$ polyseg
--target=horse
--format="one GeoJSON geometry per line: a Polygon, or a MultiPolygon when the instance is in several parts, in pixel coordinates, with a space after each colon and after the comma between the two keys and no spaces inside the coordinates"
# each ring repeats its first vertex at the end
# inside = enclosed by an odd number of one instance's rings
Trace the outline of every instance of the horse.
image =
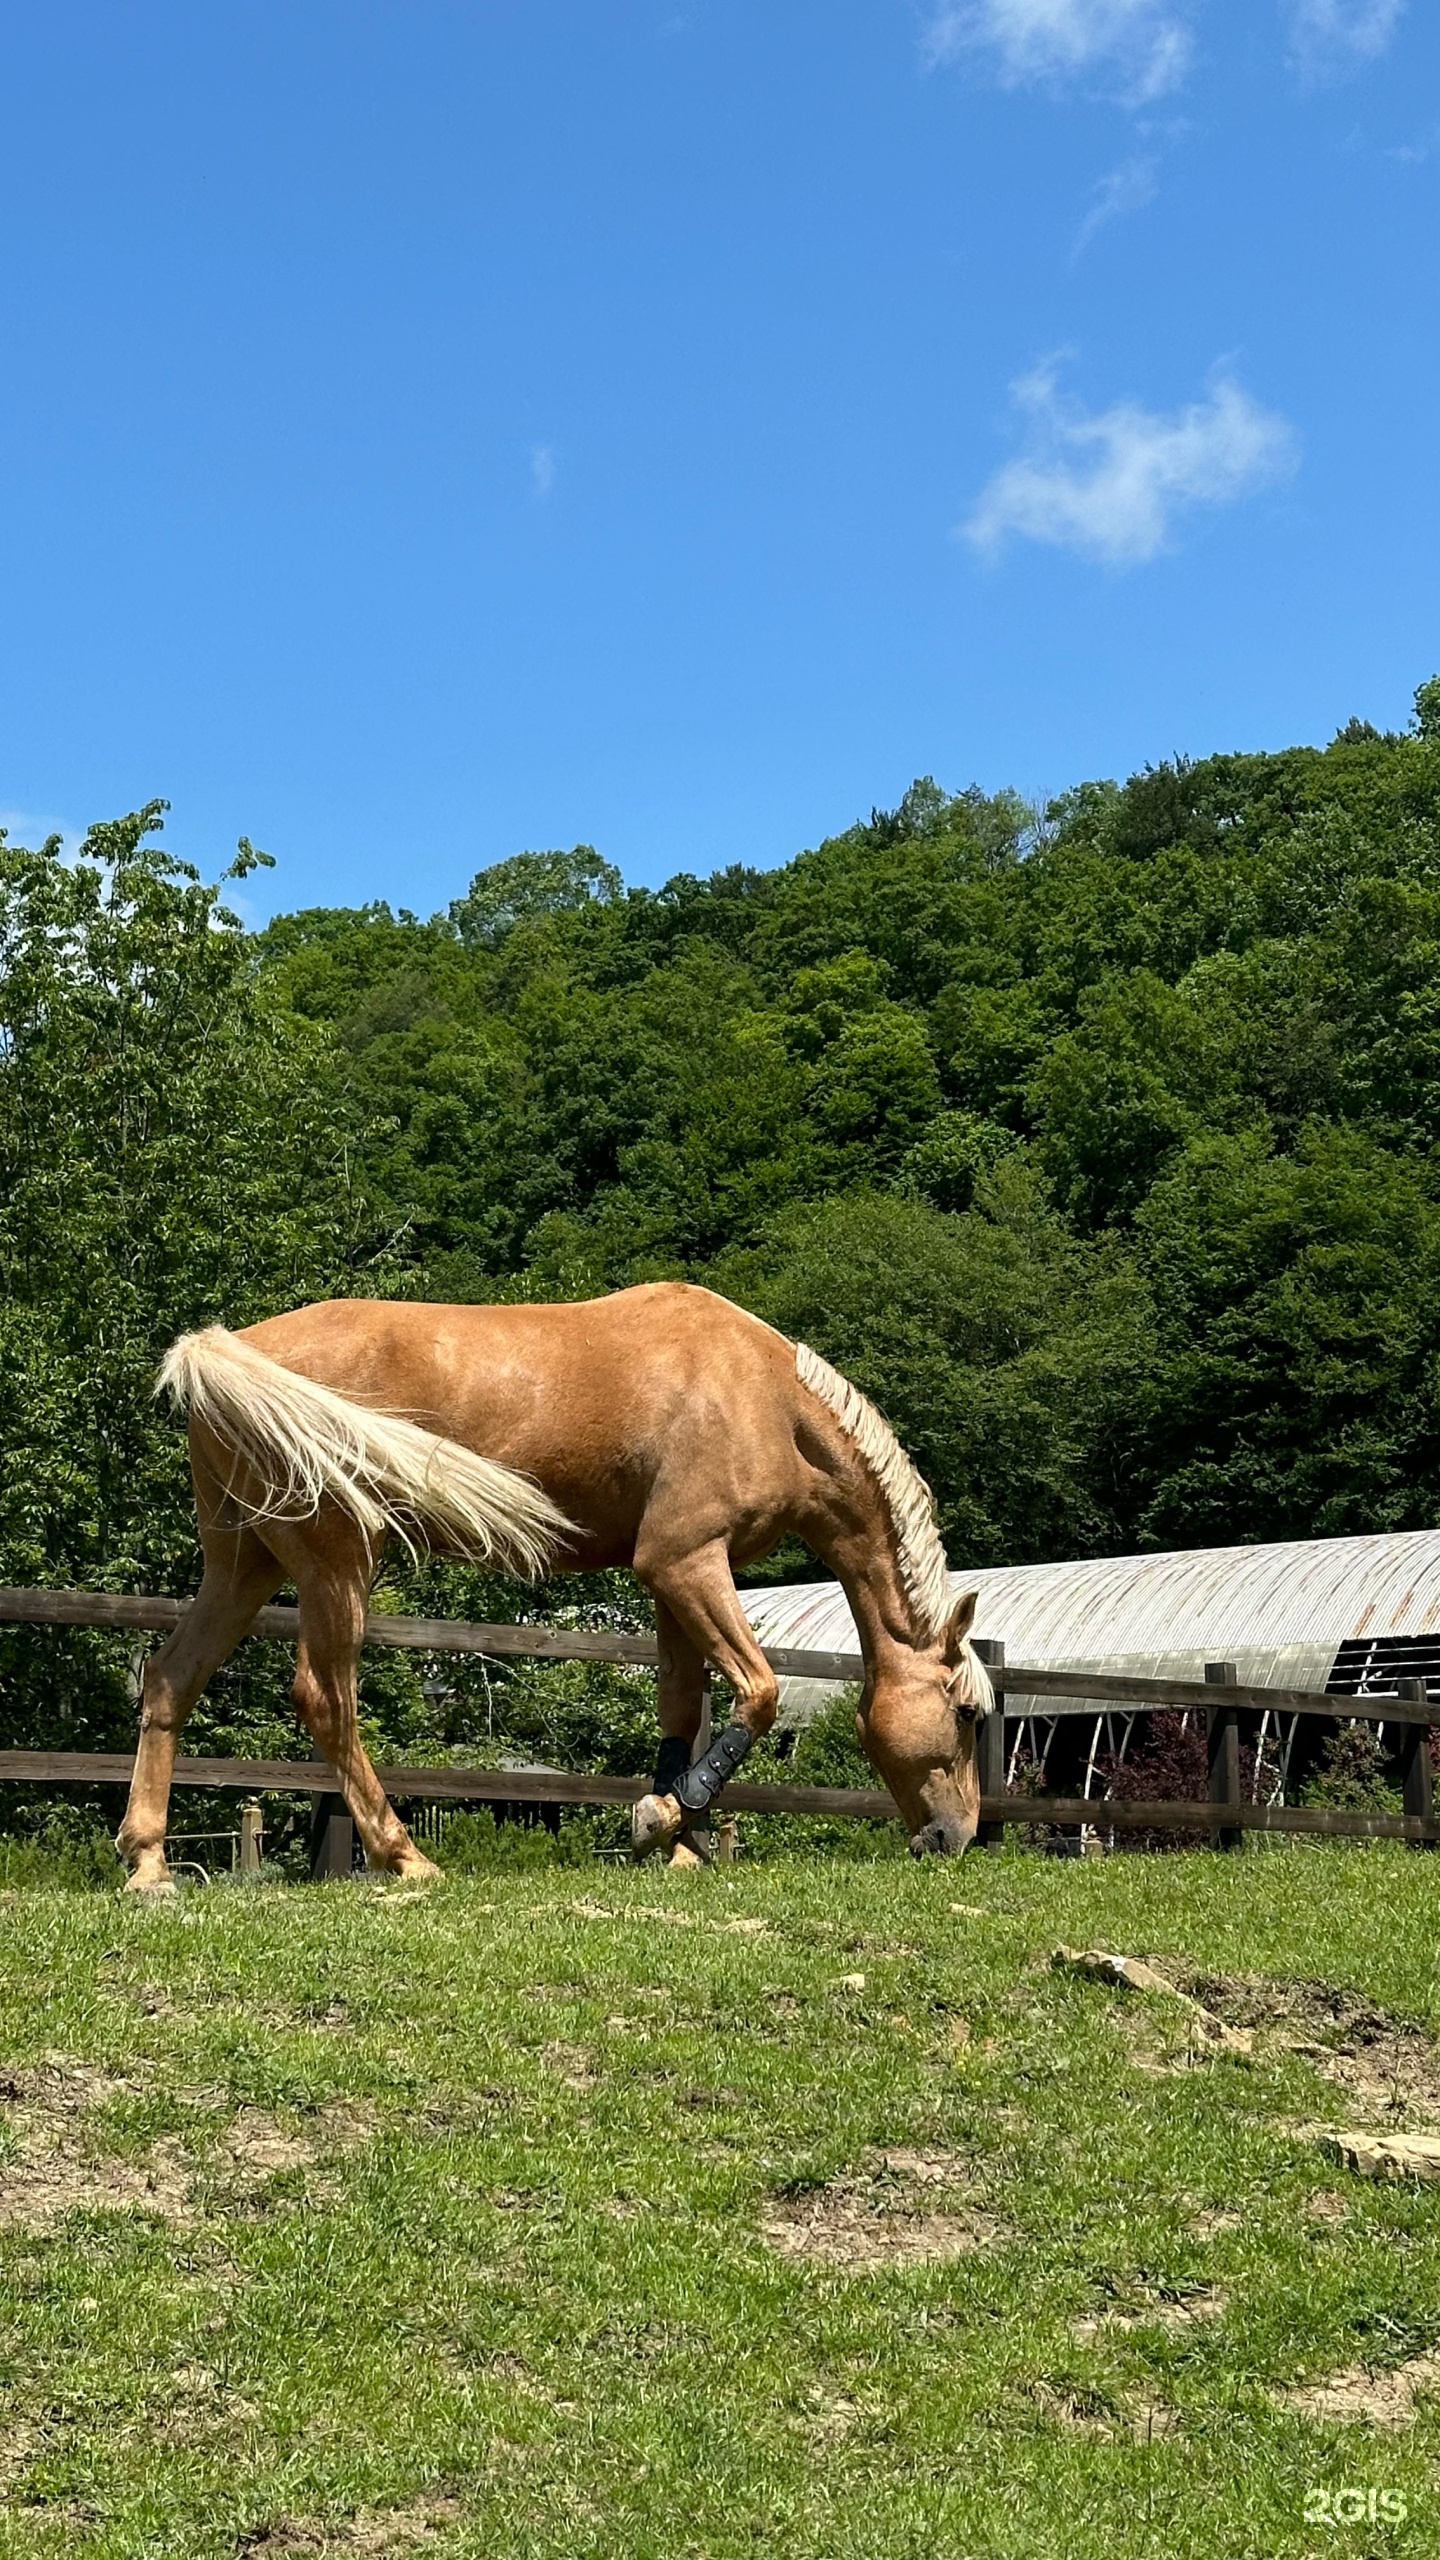
{"type": "Polygon", "coordinates": [[[576,1303],[470,1305],[340,1299],[302,1307],[233,1333],[217,1325],[181,1337],[166,1355],[156,1386],[188,1414],[190,1457],[204,1570],[198,1597],[145,1666],[138,1751],[118,1845],[135,1892],[170,1890],[164,1847],[176,1744],[200,1692],[284,1582],[294,1583],[300,1619],[294,1701],[349,1807],[370,1866],[410,1880],[437,1875],[389,1804],[357,1731],[357,1677],[368,1592],[389,1540],[528,1574],[628,1566],[654,1600],[657,1627],[660,1737],[651,1791],[633,1809],[635,1854],[676,1847],[776,1717],[779,1686],[740,1603],[733,1574],[798,1534],[839,1579],[852,1606],[865,1667],[857,1725],[864,1751],[896,1802],[916,1855],[964,1850],[978,1825],[975,1723],[994,1706],[987,1674],[968,1640],[976,1595],[953,1596],[930,1493],[879,1411],[826,1361],[714,1292],[663,1281],[576,1303]],[[731,1686],[733,1718],[694,1761],[707,1664],[731,1686]]]}

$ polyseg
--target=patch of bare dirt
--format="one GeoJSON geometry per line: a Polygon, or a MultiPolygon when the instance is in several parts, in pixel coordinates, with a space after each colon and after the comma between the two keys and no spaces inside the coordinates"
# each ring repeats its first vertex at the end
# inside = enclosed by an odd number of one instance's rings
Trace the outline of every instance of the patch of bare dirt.
{"type": "Polygon", "coordinates": [[[339,2100],[304,2118],[298,2126],[288,2127],[260,2108],[242,2108],[222,2136],[207,2165],[219,2174],[229,2212],[252,2216],[271,2209],[270,2181],[302,2169],[308,2173],[303,2194],[310,2204],[330,2203],[338,2189],[326,2171],[373,2132],[373,2112],[362,2104],[339,2100]]]}
{"type": "Polygon", "coordinates": [[[1166,2404],[1155,2404],[1127,2413],[1126,2428],[1133,2441],[1141,2444],[1176,2433],[1181,2423],[1180,2411],[1166,2404]]]}
{"type": "Polygon", "coordinates": [[[257,2108],[242,2108],[222,2139],[223,2154],[241,2170],[261,2177],[309,2164],[316,2155],[313,2142],[284,2129],[273,2118],[257,2108]]]}
{"type": "Polygon", "coordinates": [[[784,2257],[816,2259],[850,2272],[949,2260],[1001,2242],[1010,2235],[998,2218],[971,2202],[950,2202],[966,2194],[972,2179],[967,2162],[954,2153],[897,2149],[872,2154],[856,2175],[774,2198],[762,2217],[761,2228],[771,2248],[784,2257]]]}
{"type": "Polygon", "coordinates": [[[1104,2393],[1073,2383],[1056,2383],[1041,2379],[1025,2385],[1025,2394],[1051,2421],[1067,2429],[1106,2442],[1125,2436],[1140,2445],[1173,2434],[1180,2426],[1180,2413],[1168,2404],[1157,2403],[1134,2406],[1116,2401],[1104,2393]]]}
{"type": "Polygon", "coordinates": [[[18,2481],[33,2460],[42,2450],[45,2440],[40,2430],[28,2422],[9,2416],[5,2432],[0,2438],[0,2493],[18,2481]]]}
{"type": "Polygon", "coordinates": [[[1217,2016],[1278,2048],[1304,2056],[1352,2099],[1361,2114],[1388,2130],[1433,2130],[1440,2122],[1440,2048],[1422,2025],[1396,2016],[1351,1991],[1319,1981],[1288,1981],[1248,1976],[1190,1976],[1185,1988],[1217,2016]]]}
{"type": "MultiPolygon", "coordinates": [[[[201,2166],[174,2134],[155,2139],[142,2159],[129,2158],[110,2149],[94,2112],[125,2089],[121,2082],[94,2068],[55,2063],[0,2077],[0,2118],[18,2146],[18,2156],[0,2165],[0,2225],[42,2234],[74,2211],[141,2210],[179,2227],[194,2220],[193,2185],[201,2166]]],[[[291,2132],[259,2109],[242,2108],[220,2140],[219,2156],[241,2196],[251,2197],[277,2172],[311,2165],[320,2154],[349,2149],[371,2129],[367,2111],[342,2103],[319,2112],[313,2131],[291,2132]]],[[[221,2092],[201,2090],[184,2094],[197,2113],[212,2113],[226,2102],[221,2092]]]]}
{"type": "Polygon", "coordinates": [[[593,2068],[591,2055],[584,2046],[554,2040],[543,2048],[543,2058],[564,2086],[579,2092],[597,2086],[601,2075],[593,2068]]]}
{"type": "Polygon", "coordinates": [[[103,2153],[88,2120],[92,2111],[118,2092],[122,2084],[98,2069],[57,2063],[5,2075],[0,2087],[6,2129],[19,2144],[19,2156],[0,2165],[0,2225],[35,2232],[45,2231],[73,2211],[142,2210],[179,2225],[189,2219],[189,2187],[183,2150],[173,2138],[155,2142],[145,2163],[103,2153]]]}
{"type": "Polygon", "coordinates": [[[1189,2226],[1191,2233],[1200,2238],[1219,2236],[1242,2227],[1243,2217],[1239,2212],[1229,2208],[1204,2209],[1194,2216],[1189,2226]]]}
{"type": "Polygon", "coordinates": [[[860,2405],[843,2394],[818,2400],[808,2413],[795,2422],[804,2433],[810,2445],[817,2450],[827,2450],[841,2444],[853,2433],[861,2418],[860,2405]]]}
{"type": "Polygon", "coordinates": [[[368,2555],[370,2560],[389,2560],[389,2555],[421,2549],[464,2520],[464,2511],[457,2500],[443,2499],[390,2510],[363,2509],[330,2523],[283,2516],[239,2535],[233,2547],[237,2560],[300,2560],[300,2555],[368,2555]]]}
{"type": "Polygon", "coordinates": [[[184,2446],[192,2445],[202,2435],[210,2438],[262,2424],[261,2408],[233,2388],[226,2377],[207,2366],[189,2362],[175,2369],[173,2383],[177,2397],[169,2414],[156,2426],[152,2421],[151,2432],[156,2442],[184,2446]]]}
{"type": "Polygon", "coordinates": [[[1383,2429],[1397,2429],[1412,2421],[1418,2396],[1440,2391],[1440,2352],[1432,2351],[1391,2369],[1351,2368],[1336,2374],[1323,2384],[1292,2388],[1279,2395],[1288,2406],[1309,2417],[1343,2423],[1366,2423],[1383,2429]]]}
{"type": "Polygon", "coordinates": [[[1152,2286],[1141,2283],[1096,2313],[1075,2321],[1072,2332],[1077,2338],[1092,2339],[1103,2334],[1157,2327],[1177,2335],[1204,2321],[1222,2316],[1228,2304],[1222,2288],[1207,2284],[1179,2287],[1152,2286]]]}
{"type": "Polygon", "coordinates": [[[1045,2417],[1066,2428],[1087,2435],[1110,2440],[1117,2432],[1120,2415],[1114,2402],[1104,2394],[1081,2386],[1038,2379],[1024,2386],[1026,2396],[1045,2417]]]}

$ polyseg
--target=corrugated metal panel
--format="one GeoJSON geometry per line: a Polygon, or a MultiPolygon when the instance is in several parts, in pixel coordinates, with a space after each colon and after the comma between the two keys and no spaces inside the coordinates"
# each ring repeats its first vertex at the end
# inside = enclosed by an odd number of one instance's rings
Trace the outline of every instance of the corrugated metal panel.
{"type": "MultiPolygon", "coordinates": [[[[975,1635],[1003,1640],[1009,1661],[1042,1667],[1200,1678],[1205,1660],[1233,1659],[1243,1681],[1324,1688],[1339,1645],[1350,1638],[1433,1634],[1440,1629],[1440,1529],[1416,1532],[1201,1550],[953,1574],[953,1590],[977,1589],[975,1635]]],[[[857,1650],[858,1642],[845,1595],[834,1583],[755,1590],[742,1595],[752,1624],[766,1643],[857,1650]]],[[[783,1681],[782,1716],[802,1722],[832,1693],[827,1683],[783,1681]]]]}

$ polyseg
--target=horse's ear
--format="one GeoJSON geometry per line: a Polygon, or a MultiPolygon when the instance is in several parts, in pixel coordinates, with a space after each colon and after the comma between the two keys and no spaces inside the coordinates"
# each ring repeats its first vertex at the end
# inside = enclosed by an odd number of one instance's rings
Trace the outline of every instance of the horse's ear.
{"type": "Polygon", "coordinates": [[[959,1650],[970,1630],[974,1620],[979,1592],[973,1590],[959,1596],[954,1603],[946,1626],[945,1645],[947,1657],[953,1661],[958,1658],[959,1650]]]}

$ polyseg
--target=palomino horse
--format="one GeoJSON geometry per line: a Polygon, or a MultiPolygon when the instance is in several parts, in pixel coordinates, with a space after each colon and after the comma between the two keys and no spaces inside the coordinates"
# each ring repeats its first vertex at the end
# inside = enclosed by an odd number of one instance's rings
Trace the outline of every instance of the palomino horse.
{"type": "Polygon", "coordinates": [[[879,1413],[823,1360],[717,1295],[664,1282],[581,1303],[466,1306],[340,1300],[297,1310],[234,1334],[216,1326],[175,1343],[160,1380],[189,1411],[191,1458],[205,1568],[198,1599],[146,1665],[138,1756],[120,1839],[135,1890],[164,1888],[168,1802],[178,1735],[202,1688],[284,1581],[293,1581],[300,1609],[295,1703],[343,1791],[371,1865],[411,1878],[435,1873],[388,1803],[357,1732],[357,1670],[369,1585],[389,1536],[528,1572],[630,1566],[656,1601],[661,1739],[652,1790],[635,1809],[636,1851],[674,1844],[774,1721],[778,1687],[738,1599],[732,1573],[795,1533],[839,1576],[855,1616],[866,1670],[858,1727],[866,1753],[895,1798],[917,1853],[967,1847],[979,1816],[973,1727],[993,1703],[987,1677],[968,1640],[975,1595],[953,1601],[929,1493],[879,1413]],[[732,1685],[735,1717],[692,1765],[707,1662],[732,1685]]]}

